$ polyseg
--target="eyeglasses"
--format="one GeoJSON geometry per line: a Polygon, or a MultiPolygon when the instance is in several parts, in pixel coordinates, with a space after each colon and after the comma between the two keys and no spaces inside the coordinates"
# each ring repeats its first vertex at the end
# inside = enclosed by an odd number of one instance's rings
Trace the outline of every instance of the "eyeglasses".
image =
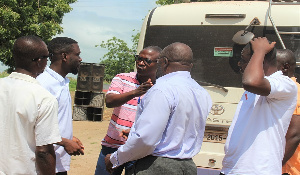
{"type": "Polygon", "coordinates": [[[157,62],[155,61],[154,61],[148,58],[144,58],[139,56],[140,55],[135,55],[134,58],[135,56],[135,61],[140,61],[138,62],[142,61],[147,65],[149,65],[154,62],[157,62]]]}
{"type": "Polygon", "coordinates": [[[51,55],[46,55],[48,56],[42,56],[32,59],[32,61],[38,61],[40,59],[46,59],[51,55]]]}

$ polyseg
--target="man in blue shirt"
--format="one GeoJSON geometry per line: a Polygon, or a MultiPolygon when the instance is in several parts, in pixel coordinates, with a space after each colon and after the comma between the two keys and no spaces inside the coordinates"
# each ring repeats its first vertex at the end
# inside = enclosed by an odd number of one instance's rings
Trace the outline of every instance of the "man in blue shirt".
{"type": "Polygon", "coordinates": [[[77,74],[80,64],[82,60],[80,56],[80,49],[77,42],[71,38],[63,37],[59,37],[52,39],[48,45],[48,49],[50,54],[51,63],[50,67],[46,67],[45,71],[40,75],[36,78],[44,88],[45,88],[54,96],[55,96],[58,102],[58,117],[60,133],[62,137],[62,142],[57,143],[54,148],[55,148],[56,158],[56,173],[60,175],[66,175],[68,170],[70,169],[70,163],[71,159],[70,155],[77,155],[84,154],[84,148],[80,140],[73,136],[72,121],[72,113],[71,98],[69,90],[69,80],[66,76],[68,73],[77,74]]]}
{"type": "Polygon", "coordinates": [[[192,79],[190,73],[192,66],[193,54],[190,47],[182,43],[174,43],[164,48],[157,62],[158,66],[156,83],[145,95],[138,106],[136,120],[129,134],[127,142],[111,155],[107,155],[105,159],[108,172],[113,170],[111,169],[133,160],[137,160],[129,174],[138,174],[142,173],[151,174],[197,174],[197,169],[195,164],[192,159],[200,150],[204,134],[206,119],[209,113],[212,103],[209,94],[196,81],[192,79]]]}

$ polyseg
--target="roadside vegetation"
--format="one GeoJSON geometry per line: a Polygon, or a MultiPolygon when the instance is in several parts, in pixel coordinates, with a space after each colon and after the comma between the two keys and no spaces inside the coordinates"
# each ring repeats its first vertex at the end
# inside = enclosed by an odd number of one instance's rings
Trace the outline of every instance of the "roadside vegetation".
{"type": "Polygon", "coordinates": [[[70,81],[69,84],[69,89],[71,92],[76,90],[77,83],[77,79],[76,78],[68,77],[70,81]]]}
{"type": "MultiPolygon", "coordinates": [[[[71,92],[76,90],[77,82],[77,78],[69,77],[68,78],[70,79],[69,88],[71,92]]],[[[9,74],[5,71],[1,72],[0,73],[0,78],[3,78],[8,76],[9,74]]],[[[111,83],[106,81],[104,82],[102,83],[104,84],[109,84],[111,83]]]]}
{"type": "Polygon", "coordinates": [[[9,75],[5,70],[4,72],[0,72],[0,78],[3,78],[8,76],[9,75]]]}

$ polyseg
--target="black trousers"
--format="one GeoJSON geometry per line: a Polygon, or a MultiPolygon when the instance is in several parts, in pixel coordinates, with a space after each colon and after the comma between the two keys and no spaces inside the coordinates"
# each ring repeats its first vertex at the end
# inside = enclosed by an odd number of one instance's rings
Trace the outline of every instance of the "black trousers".
{"type": "MultiPolygon", "coordinates": [[[[285,174],[281,174],[284,175],[290,175],[287,173],[283,173],[285,174]]],[[[218,175],[226,175],[222,173],[221,173],[218,175]]]]}
{"type": "Polygon", "coordinates": [[[162,157],[158,157],[150,155],[136,161],[134,165],[127,171],[129,171],[128,175],[197,175],[197,168],[195,164],[192,159],[174,159],[162,157]]]}

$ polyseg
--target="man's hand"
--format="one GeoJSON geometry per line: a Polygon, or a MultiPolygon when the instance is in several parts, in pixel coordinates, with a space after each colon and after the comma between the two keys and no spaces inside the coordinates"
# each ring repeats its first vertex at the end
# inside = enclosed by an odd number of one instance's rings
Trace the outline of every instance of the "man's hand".
{"type": "Polygon", "coordinates": [[[128,138],[128,134],[129,136],[130,129],[126,129],[128,130],[122,130],[122,131],[119,136],[122,137],[127,140],[128,138]]]}
{"type": "MultiPolygon", "coordinates": [[[[75,141],[64,138],[62,138],[62,142],[57,143],[58,145],[63,146],[66,152],[70,155],[83,155],[84,153],[84,152],[81,146],[76,142],[75,141]]],[[[79,142],[81,143],[80,140],[79,142]]]]}
{"type": "Polygon", "coordinates": [[[150,77],[146,82],[142,83],[136,90],[135,88],[135,96],[140,96],[146,93],[153,85],[153,82],[152,84],[150,77]]]}
{"type": "Polygon", "coordinates": [[[81,148],[82,153],[84,156],[84,147],[82,143],[77,137],[73,136],[73,139],[72,140],[78,144],[81,148]]]}
{"type": "Polygon", "coordinates": [[[107,154],[105,158],[105,162],[107,173],[108,171],[111,175],[113,171],[112,167],[114,165],[111,163],[110,158],[111,154],[107,154]]]}
{"type": "Polygon", "coordinates": [[[251,43],[253,52],[255,53],[255,52],[267,54],[268,53],[275,47],[276,42],[272,42],[271,45],[266,37],[260,38],[262,37],[257,37],[259,38],[253,38],[255,39],[250,41],[251,43]]]}
{"type": "Polygon", "coordinates": [[[148,89],[149,89],[153,86],[153,82],[152,84],[151,79],[148,79],[148,80],[140,85],[137,89],[127,92],[120,94],[115,94],[111,93],[107,94],[105,99],[106,107],[110,108],[117,107],[118,107],[124,104],[130,100],[136,97],[138,97],[146,93],[148,89]]]}

